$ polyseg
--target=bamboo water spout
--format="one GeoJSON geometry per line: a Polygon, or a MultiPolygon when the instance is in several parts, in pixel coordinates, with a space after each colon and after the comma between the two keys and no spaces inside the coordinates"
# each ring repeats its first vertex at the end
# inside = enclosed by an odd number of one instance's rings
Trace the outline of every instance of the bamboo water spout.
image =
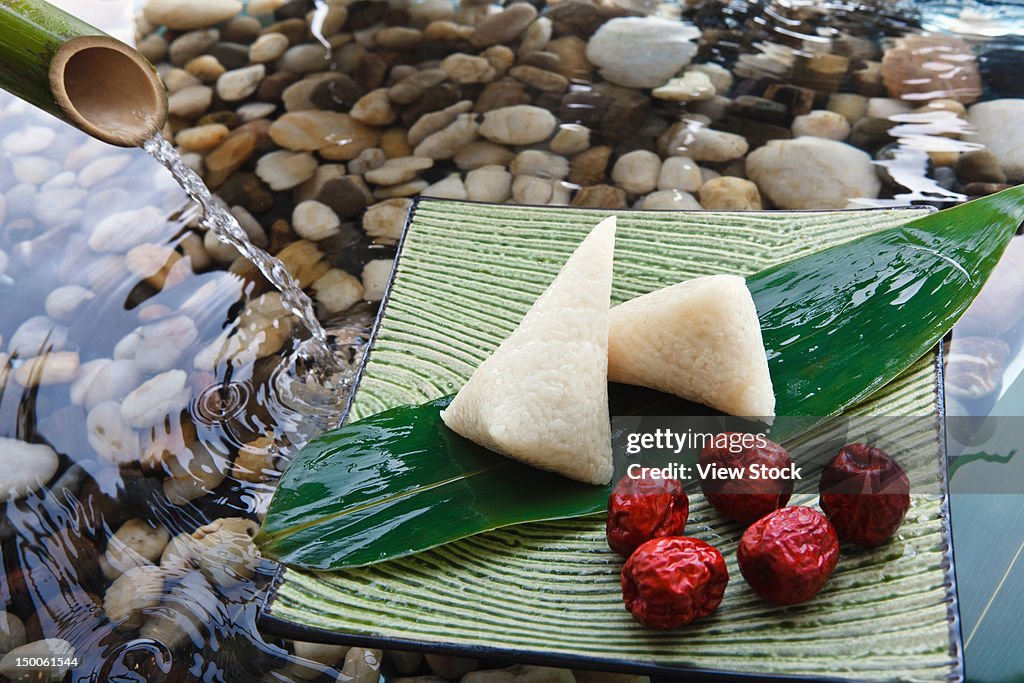
{"type": "Polygon", "coordinates": [[[162,128],[167,116],[167,98],[162,82],[150,63],[135,50],[88,24],[42,0],[0,0],[0,86],[32,104],[108,143],[125,147],[140,146],[162,128]]]}

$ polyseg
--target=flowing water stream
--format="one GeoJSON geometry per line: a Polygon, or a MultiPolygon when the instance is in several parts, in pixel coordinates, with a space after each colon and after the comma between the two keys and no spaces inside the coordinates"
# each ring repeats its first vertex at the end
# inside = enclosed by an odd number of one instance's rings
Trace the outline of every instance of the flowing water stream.
{"type": "Polygon", "coordinates": [[[185,164],[174,145],[159,132],[144,144],[144,150],[167,169],[189,198],[198,203],[203,211],[202,226],[210,230],[223,242],[231,245],[246,259],[254,265],[281,294],[282,303],[288,311],[295,315],[311,335],[311,344],[306,348],[312,357],[311,366],[319,365],[324,372],[335,366],[329,347],[328,334],[317,318],[313,302],[280,260],[253,244],[235,217],[215,200],[213,194],[195,171],[185,164]]]}

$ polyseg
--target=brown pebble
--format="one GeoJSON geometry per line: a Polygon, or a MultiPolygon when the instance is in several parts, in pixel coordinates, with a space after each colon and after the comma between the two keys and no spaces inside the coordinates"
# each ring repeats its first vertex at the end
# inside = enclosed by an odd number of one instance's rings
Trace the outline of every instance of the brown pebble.
{"type": "Polygon", "coordinates": [[[505,107],[531,103],[531,99],[523,83],[513,78],[504,78],[492,83],[487,84],[478,97],[473,110],[479,113],[484,113],[505,107]]]}
{"type": "Polygon", "coordinates": [[[577,91],[568,93],[562,98],[558,114],[564,123],[575,123],[583,125],[591,129],[597,129],[610,103],[600,93],[593,91],[577,91]]]}
{"type": "Polygon", "coordinates": [[[357,82],[366,90],[372,90],[378,88],[383,84],[388,72],[388,64],[380,57],[372,53],[364,53],[356,65],[352,75],[357,82]]]}
{"type": "Polygon", "coordinates": [[[235,112],[229,111],[219,111],[206,114],[197,121],[196,125],[220,124],[232,129],[236,128],[242,123],[241,119],[235,112]]]}
{"type": "Polygon", "coordinates": [[[603,83],[594,89],[607,99],[608,104],[600,123],[600,130],[606,140],[613,143],[622,141],[641,128],[646,118],[651,105],[651,100],[644,92],[603,83]]]}
{"type": "Polygon", "coordinates": [[[259,101],[266,102],[279,102],[285,90],[290,86],[300,81],[302,77],[298,74],[285,71],[278,71],[263,79],[256,92],[256,97],[259,101]]]}
{"type": "Polygon", "coordinates": [[[366,94],[366,90],[348,75],[339,73],[333,75],[331,79],[326,79],[315,86],[310,96],[310,100],[313,105],[320,109],[343,112],[347,111],[362,97],[366,94]]]}
{"type": "Polygon", "coordinates": [[[548,71],[559,72],[561,65],[561,61],[558,55],[551,52],[541,51],[535,51],[519,55],[518,63],[524,65],[533,66],[548,71]]]}
{"type": "Polygon", "coordinates": [[[238,16],[229,21],[221,30],[221,34],[224,40],[247,44],[253,43],[260,34],[262,30],[261,22],[253,17],[249,16],[238,16]]]}
{"type": "Polygon", "coordinates": [[[963,153],[956,162],[955,167],[956,172],[960,179],[966,183],[987,183],[1004,184],[1007,180],[1006,174],[1002,169],[997,158],[990,150],[985,149],[963,153]]]}
{"type": "Polygon", "coordinates": [[[561,2],[551,6],[547,16],[551,20],[555,34],[570,34],[574,37],[586,40],[590,38],[606,19],[596,5],[580,2],[561,2]]]}
{"type": "Polygon", "coordinates": [[[547,51],[557,55],[559,59],[559,73],[568,78],[588,82],[592,80],[593,72],[593,67],[586,56],[586,42],[575,36],[564,36],[550,41],[546,47],[547,51]]]}
{"type": "Polygon", "coordinates": [[[383,0],[360,0],[348,6],[349,12],[346,29],[352,31],[358,31],[366,29],[383,20],[389,9],[389,3],[383,0]]]}
{"type": "Polygon", "coordinates": [[[964,103],[974,102],[981,94],[983,89],[976,56],[970,44],[960,37],[937,34],[910,34],[896,39],[893,45],[886,50],[881,66],[881,76],[890,97],[897,99],[915,100],[934,99],[938,97],[948,97],[964,103]]]}
{"type": "Polygon", "coordinates": [[[410,127],[425,114],[444,109],[458,102],[460,98],[459,88],[453,83],[443,83],[425,91],[420,97],[411,104],[405,107],[400,119],[404,126],[410,127]]]}
{"type": "Polygon", "coordinates": [[[235,172],[218,189],[217,194],[230,206],[241,206],[253,214],[257,215],[267,212],[274,206],[274,196],[270,190],[255,174],[244,172],[235,172]]]}
{"type": "Polygon", "coordinates": [[[403,26],[393,26],[379,30],[375,37],[379,45],[389,49],[404,50],[408,50],[420,44],[423,40],[423,34],[419,30],[403,26]]]}
{"type": "Polygon", "coordinates": [[[796,84],[819,91],[836,92],[845,77],[850,63],[847,57],[826,53],[819,53],[811,55],[798,53],[793,64],[793,79],[796,84]]]}
{"type": "Polygon", "coordinates": [[[297,237],[291,229],[290,224],[285,219],[279,219],[272,224],[269,233],[269,239],[270,245],[268,249],[270,253],[275,255],[290,243],[294,241],[297,237]]]}
{"type": "Polygon", "coordinates": [[[393,102],[400,104],[409,104],[417,100],[423,93],[446,80],[447,74],[444,70],[436,68],[416,71],[410,75],[406,76],[389,88],[388,95],[393,102]]]}
{"type": "Polygon", "coordinates": [[[767,99],[782,104],[787,108],[789,116],[796,116],[806,114],[813,110],[817,92],[811,89],[793,85],[775,83],[768,86],[763,96],[767,99]]]}
{"type": "Polygon", "coordinates": [[[979,182],[974,182],[964,185],[964,192],[971,197],[977,197],[990,195],[1008,189],[1013,186],[1009,184],[1001,183],[979,182]]]}
{"type": "Polygon", "coordinates": [[[470,37],[470,41],[476,48],[482,48],[501,43],[508,43],[514,40],[537,16],[537,9],[532,5],[525,2],[518,2],[510,5],[505,9],[490,16],[479,23],[470,37]]]}
{"type": "Polygon", "coordinates": [[[583,187],[578,190],[571,202],[572,206],[588,208],[619,209],[627,207],[626,194],[622,189],[604,184],[583,187]]]}
{"type": "Polygon", "coordinates": [[[407,134],[405,130],[401,128],[393,127],[385,130],[382,134],[379,142],[379,146],[384,152],[387,158],[397,158],[411,156],[413,151],[407,140],[407,134]]]}
{"type": "Polygon", "coordinates": [[[292,46],[305,42],[310,36],[309,27],[303,19],[286,19],[269,25],[262,30],[262,34],[275,33],[280,33],[286,36],[292,46]]]}
{"type": "Polygon", "coordinates": [[[606,170],[612,153],[612,147],[605,145],[591,148],[576,155],[571,159],[569,181],[574,184],[583,186],[594,185],[604,179],[606,170]]]}
{"type": "Polygon", "coordinates": [[[326,182],[314,198],[327,205],[341,218],[349,218],[358,215],[367,205],[372,198],[369,189],[360,176],[344,176],[326,182]]]}
{"type": "Polygon", "coordinates": [[[220,42],[211,49],[209,54],[216,58],[227,70],[235,70],[244,68],[249,64],[248,51],[248,46],[243,44],[226,42],[220,42]]]}
{"type": "Polygon", "coordinates": [[[568,89],[569,82],[567,78],[557,73],[546,71],[537,67],[528,65],[513,66],[509,71],[509,75],[533,88],[546,92],[562,93],[568,89]]]}
{"type": "Polygon", "coordinates": [[[209,154],[205,158],[206,171],[205,182],[212,189],[216,189],[236,170],[249,159],[256,149],[257,137],[251,131],[236,130],[231,136],[209,154]]]}

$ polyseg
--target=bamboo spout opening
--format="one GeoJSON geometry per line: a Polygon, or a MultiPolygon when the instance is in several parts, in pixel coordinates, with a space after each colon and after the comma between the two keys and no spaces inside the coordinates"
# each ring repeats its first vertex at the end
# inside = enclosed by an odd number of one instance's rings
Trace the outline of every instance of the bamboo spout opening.
{"type": "Polygon", "coordinates": [[[55,99],[71,123],[100,140],[123,147],[140,146],[161,129],[167,117],[167,98],[162,82],[147,60],[125,44],[108,36],[96,35],[71,39],[58,50],[50,65],[50,83],[55,99]]]}

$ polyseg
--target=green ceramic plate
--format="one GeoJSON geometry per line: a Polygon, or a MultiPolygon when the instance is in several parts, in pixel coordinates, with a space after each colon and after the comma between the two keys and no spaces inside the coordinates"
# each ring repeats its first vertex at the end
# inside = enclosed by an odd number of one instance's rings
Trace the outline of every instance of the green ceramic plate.
{"type": "MultiPolygon", "coordinates": [[[[623,608],[619,588],[620,560],[606,548],[602,519],[593,517],[508,527],[379,565],[327,574],[281,569],[263,612],[264,627],[303,640],[376,645],[596,669],[665,672],[701,679],[722,678],[946,681],[959,679],[962,672],[943,477],[944,457],[937,356],[932,353],[852,413],[864,416],[916,416],[905,422],[898,440],[914,457],[901,461],[921,487],[898,539],[876,550],[847,551],[823,592],[810,603],[784,609],[766,605],[742,582],[734,557],[740,529],[719,519],[699,495],[692,497],[688,533],[712,541],[726,556],[732,580],[717,614],[680,631],[660,633],[639,628],[623,608]]],[[[347,419],[359,419],[399,404],[418,403],[452,393],[508,333],[581,238],[606,212],[423,200],[417,202],[402,245],[396,273],[347,419]]],[[[881,211],[747,213],[619,212],[614,299],[615,303],[688,277],[714,273],[748,274],[815,250],[906,222],[920,211],[881,211]]],[[[815,504],[809,481],[790,504],[815,504]]],[[[806,438],[828,438],[829,425],[806,438]]]]}

